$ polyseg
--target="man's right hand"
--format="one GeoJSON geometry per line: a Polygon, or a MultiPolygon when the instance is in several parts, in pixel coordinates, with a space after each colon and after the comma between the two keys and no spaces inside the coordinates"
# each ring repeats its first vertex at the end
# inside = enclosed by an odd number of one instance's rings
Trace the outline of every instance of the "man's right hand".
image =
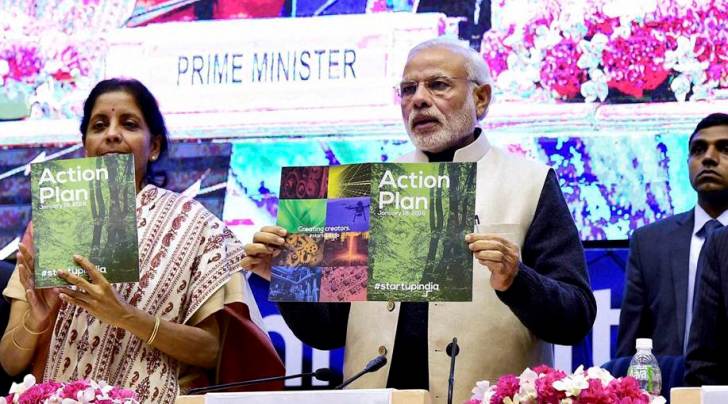
{"type": "Polygon", "coordinates": [[[285,238],[287,234],[287,230],[278,226],[264,226],[260,231],[255,233],[252,243],[245,245],[244,250],[246,255],[241,264],[244,269],[251,271],[269,281],[271,278],[271,262],[273,257],[279,254],[282,247],[285,243],[285,238]]]}
{"type": "Polygon", "coordinates": [[[52,320],[60,306],[59,292],[57,288],[53,288],[35,289],[34,274],[34,255],[22,244],[20,244],[17,256],[20,280],[25,290],[26,298],[29,305],[31,313],[28,318],[24,318],[25,326],[29,328],[33,331],[40,331],[48,328],[50,319],[52,320]]]}

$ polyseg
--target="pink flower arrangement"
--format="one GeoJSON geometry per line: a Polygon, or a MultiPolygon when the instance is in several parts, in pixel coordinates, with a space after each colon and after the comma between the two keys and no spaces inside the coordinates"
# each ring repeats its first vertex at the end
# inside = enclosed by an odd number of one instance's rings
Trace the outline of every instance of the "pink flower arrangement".
{"type": "Polygon", "coordinates": [[[90,380],[81,380],[65,383],[53,381],[37,384],[34,376],[28,374],[21,383],[14,383],[7,397],[0,397],[0,404],[8,404],[12,403],[23,404],[55,403],[72,404],[88,404],[92,403],[107,404],[138,404],[137,396],[133,390],[111,386],[103,382],[97,382],[90,380]]]}
{"type": "Polygon", "coordinates": [[[659,32],[659,27],[643,26],[635,24],[629,37],[623,38],[618,36],[609,41],[604,52],[602,61],[605,71],[610,79],[608,85],[636,98],[642,98],[644,90],[653,90],[666,80],[669,74],[668,70],[664,66],[666,48],[665,44],[656,37],[656,32],[659,32]]]}
{"type": "Polygon", "coordinates": [[[7,68],[4,75],[16,81],[30,83],[34,83],[35,76],[40,73],[42,66],[42,62],[38,54],[37,46],[32,45],[14,45],[4,50],[0,54],[0,59],[6,60],[7,68]]]}
{"type": "Polygon", "coordinates": [[[615,378],[606,370],[594,367],[585,370],[580,366],[573,374],[569,375],[562,371],[543,365],[533,369],[527,368],[520,376],[508,375],[500,377],[495,385],[491,385],[486,381],[478,382],[473,391],[473,396],[465,404],[573,404],[662,404],[666,402],[662,396],[654,397],[640,389],[638,382],[633,377],[615,378]]]}
{"type": "Polygon", "coordinates": [[[574,98],[579,94],[581,84],[586,81],[586,72],[577,66],[577,62],[581,56],[577,43],[570,38],[565,38],[553,47],[547,50],[540,70],[541,83],[554,90],[560,97],[569,98],[574,98]]]}
{"type": "Polygon", "coordinates": [[[669,100],[673,97],[678,101],[708,99],[725,92],[728,87],[728,0],[714,0],[702,2],[687,2],[676,0],[645,2],[607,2],[591,1],[571,3],[560,0],[545,3],[554,5],[541,7],[539,2],[529,2],[529,8],[521,11],[523,1],[503,0],[494,6],[494,13],[501,17],[491,30],[485,33],[481,47],[483,57],[491,68],[498,90],[508,99],[555,99],[597,101],[617,101],[626,99],[669,100]]]}

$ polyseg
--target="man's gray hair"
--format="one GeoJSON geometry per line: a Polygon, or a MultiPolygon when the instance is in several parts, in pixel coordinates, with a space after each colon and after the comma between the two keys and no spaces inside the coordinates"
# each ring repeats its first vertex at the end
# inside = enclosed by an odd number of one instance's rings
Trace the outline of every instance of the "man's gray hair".
{"type": "Polygon", "coordinates": [[[479,121],[483,120],[487,114],[494,100],[494,96],[492,93],[494,87],[488,65],[480,54],[459,40],[449,37],[438,37],[420,43],[411,49],[408,54],[408,60],[421,51],[434,48],[444,48],[461,55],[465,58],[465,69],[468,75],[468,79],[474,80],[479,87],[486,84],[491,87],[491,96],[487,107],[478,118],[479,121]]]}
{"type": "Polygon", "coordinates": [[[474,80],[480,85],[487,84],[493,87],[490,71],[487,64],[481,55],[471,48],[465,45],[462,41],[449,37],[439,37],[422,42],[411,49],[408,55],[408,59],[412,58],[415,54],[425,49],[438,48],[445,48],[461,55],[465,57],[466,61],[465,69],[470,79],[474,80]]]}

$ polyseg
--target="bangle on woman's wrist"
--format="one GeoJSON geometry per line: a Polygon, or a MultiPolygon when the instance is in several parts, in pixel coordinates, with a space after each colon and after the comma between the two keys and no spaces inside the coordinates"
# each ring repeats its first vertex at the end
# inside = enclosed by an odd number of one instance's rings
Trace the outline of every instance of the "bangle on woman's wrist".
{"type": "Polygon", "coordinates": [[[155,316],[155,322],[153,330],[149,338],[146,343],[151,346],[157,336],[160,325],[161,320],[160,316],[155,316]]]}
{"type": "Polygon", "coordinates": [[[30,310],[26,310],[22,320],[22,323],[24,330],[28,333],[32,335],[39,335],[43,334],[48,331],[49,327],[50,329],[50,323],[44,330],[37,332],[39,331],[34,331],[29,328],[26,324],[26,322],[27,318],[30,313],[30,310]]]}
{"type": "Polygon", "coordinates": [[[18,349],[24,351],[30,351],[34,349],[32,347],[30,348],[20,346],[18,342],[15,339],[15,330],[17,329],[13,329],[13,330],[11,333],[11,340],[14,346],[18,349]]]}

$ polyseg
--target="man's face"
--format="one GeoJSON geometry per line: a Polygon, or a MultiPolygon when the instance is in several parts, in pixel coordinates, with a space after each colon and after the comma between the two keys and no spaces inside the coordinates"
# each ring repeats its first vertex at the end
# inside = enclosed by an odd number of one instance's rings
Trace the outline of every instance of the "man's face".
{"type": "Polygon", "coordinates": [[[728,126],[723,125],[721,126],[715,126],[700,130],[693,137],[689,145],[689,156],[688,160],[690,181],[693,188],[700,194],[715,192],[717,191],[722,192],[728,190],[728,126]]]}
{"type": "Polygon", "coordinates": [[[401,109],[406,130],[416,148],[423,151],[439,152],[460,144],[473,133],[477,122],[477,109],[473,94],[474,85],[468,76],[465,66],[465,57],[446,48],[428,48],[420,51],[412,56],[407,62],[404,69],[401,89],[407,89],[401,93],[401,109]]]}

